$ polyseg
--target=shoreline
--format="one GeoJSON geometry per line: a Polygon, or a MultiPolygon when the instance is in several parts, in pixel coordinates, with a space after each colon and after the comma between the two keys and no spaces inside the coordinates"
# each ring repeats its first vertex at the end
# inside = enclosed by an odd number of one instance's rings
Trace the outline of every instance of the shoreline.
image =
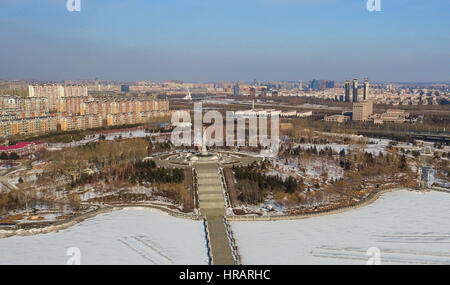
{"type": "MultiPolygon", "coordinates": [[[[203,220],[204,217],[200,214],[188,214],[174,211],[162,206],[147,204],[124,204],[122,205],[101,207],[97,205],[91,206],[98,208],[91,211],[79,215],[69,219],[42,226],[38,224],[34,227],[30,224],[26,224],[25,226],[32,226],[29,228],[24,228],[0,230],[0,239],[16,236],[29,236],[48,233],[55,232],[69,228],[86,220],[101,214],[125,209],[146,208],[153,210],[157,210],[176,218],[181,218],[199,221],[203,220]]],[[[418,191],[410,188],[402,187],[404,188],[396,188],[380,190],[376,192],[373,192],[361,202],[354,205],[342,207],[335,209],[313,213],[297,215],[258,216],[248,216],[226,215],[225,217],[227,221],[232,222],[265,221],[292,220],[304,219],[341,213],[367,206],[373,203],[383,195],[388,193],[402,190],[411,191],[418,191]]],[[[434,189],[428,189],[423,192],[435,191],[439,191],[434,189]]],[[[441,191],[449,193],[450,191],[441,191]]]]}
{"type": "MultiPolygon", "coordinates": [[[[228,215],[226,216],[227,220],[234,222],[259,221],[268,221],[289,220],[293,220],[304,219],[322,216],[332,215],[345,212],[367,206],[375,202],[380,197],[385,194],[392,192],[404,190],[407,191],[418,191],[413,189],[405,187],[397,188],[385,189],[370,193],[365,199],[360,202],[356,203],[355,205],[345,206],[329,210],[321,211],[313,213],[293,215],[293,214],[284,215],[264,216],[246,216],[228,215]]],[[[428,191],[434,190],[432,189],[429,190],[423,190],[428,191]]]]}
{"type": "Polygon", "coordinates": [[[69,228],[82,222],[90,218],[93,218],[101,214],[107,213],[120,210],[136,208],[146,208],[150,210],[157,210],[176,218],[181,218],[193,220],[202,220],[203,216],[196,214],[186,214],[181,212],[177,212],[162,206],[147,204],[122,204],[124,205],[106,206],[103,207],[96,205],[91,206],[98,208],[81,214],[67,220],[52,222],[49,224],[43,222],[40,226],[37,222],[33,228],[33,224],[25,224],[23,228],[0,230],[0,239],[16,236],[28,236],[56,232],[69,228]],[[31,226],[28,229],[27,226],[31,226]]]}
{"type": "Polygon", "coordinates": [[[433,191],[446,193],[450,194],[450,189],[439,187],[433,187],[422,190],[417,190],[412,188],[404,187],[399,187],[397,188],[383,189],[375,192],[371,192],[364,200],[354,205],[346,206],[341,207],[334,209],[312,213],[295,215],[287,215],[265,216],[246,216],[228,215],[226,216],[227,220],[235,222],[246,221],[266,221],[289,220],[293,220],[304,219],[322,216],[337,214],[353,210],[373,204],[376,201],[383,195],[392,192],[400,191],[402,190],[416,192],[421,192],[425,193],[433,191]]]}

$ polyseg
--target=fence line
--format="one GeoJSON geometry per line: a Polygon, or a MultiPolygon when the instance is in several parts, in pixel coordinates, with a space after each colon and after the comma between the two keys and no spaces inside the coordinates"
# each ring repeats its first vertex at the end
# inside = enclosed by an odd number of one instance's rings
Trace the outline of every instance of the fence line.
{"type": "Polygon", "coordinates": [[[223,172],[223,168],[221,167],[219,167],[219,177],[221,182],[221,186],[224,197],[225,203],[226,208],[231,208],[231,201],[229,196],[228,187],[226,183],[225,177],[223,172]]]}
{"type": "Polygon", "coordinates": [[[205,236],[206,244],[208,260],[208,265],[212,265],[213,261],[211,248],[209,238],[210,236],[209,231],[206,220],[204,217],[203,219],[204,232],[205,236]]]}
{"type": "Polygon", "coordinates": [[[434,186],[430,188],[432,189],[431,190],[437,191],[440,192],[450,193],[450,189],[449,189],[442,187],[434,186]]]}
{"type": "Polygon", "coordinates": [[[241,265],[241,258],[238,252],[238,248],[235,240],[230,226],[225,216],[223,219],[227,235],[228,238],[230,242],[230,246],[232,250],[232,254],[235,262],[235,265],[241,265]]]}

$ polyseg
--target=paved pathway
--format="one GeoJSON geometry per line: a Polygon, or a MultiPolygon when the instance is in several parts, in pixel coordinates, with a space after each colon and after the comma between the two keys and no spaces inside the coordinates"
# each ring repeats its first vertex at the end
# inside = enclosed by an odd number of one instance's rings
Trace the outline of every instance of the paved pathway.
{"type": "Polygon", "coordinates": [[[199,205],[200,211],[205,217],[208,229],[212,260],[214,265],[230,265],[234,264],[234,259],[227,235],[223,219],[225,212],[225,203],[220,178],[218,172],[218,167],[217,163],[199,163],[194,166],[197,172],[198,182],[198,189],[199,205]]]}

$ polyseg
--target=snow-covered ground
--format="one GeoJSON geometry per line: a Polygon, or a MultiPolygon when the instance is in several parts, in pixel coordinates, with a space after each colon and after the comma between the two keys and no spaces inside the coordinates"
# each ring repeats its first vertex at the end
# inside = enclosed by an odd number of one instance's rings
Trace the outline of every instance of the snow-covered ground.
{"type": "MultiPolygon", "coordinates": [[[[385,139],[370,139],[370,143],[366,145],[353,145],[354,147],[358,147],[364,148],[365,151],[373,154],[378,156],[381,151],[384,155],[386,153],[385,149],[387,145],[388,146],[390,141],[385,139]]],[[[315,147],[319,151],[323,150],[327,147],[331,148],[334,151],[338,153],[342,150],[348,153],[349,148],[349,144],[337,144],[333,143],[327,144],[315,144],[306,143],[302,144],[294,144],[304,150],[315,147]]]]}
{"type": "MultiPolygon", "coordinates": [[[[146,133],[144,129],[124,130],[120,130],[120,129],[115,132],[105,134],[105,140],[110,140],[108,141],[114,140],[120,137],[125,138],[141,138],[149,136],[149,137],[159,135],[156,133],[146,133]]],[[[98,133],[93,136],[94,137],[88,136],[83,140],[67,143],[50,143],[47,150],[54,151],[59,150],[64,148],[75,147],[87,144],[87,143],[92,142],[98,141],[99,137],[98,133]]]]}
{"type": "Polygon", "coordinates": [[[371,205],[343,213],[300,220],[264,222],[232,222],[231,225],[243,264],[365,264],[369,258],[366,251],[372,247],[378,247],[381,253],[381,264],[450,264],[450,220],[447,216],[450,212],[450,194],[438,192],[418,193],[404,190],[385,194],[371,205]]]}
{"type": "Polygon", "coordinates": [[[337,162],[327,157],[304,158],[300,159],[296,157],[293,157],[286,160],[274,159],[272,162],[273,167],[264,174],[271,176],[279,176],[284,180],[289,177],[307,179],[320,179],[325,177],[329,180],[338,180],[344,176],[344,172],[337,162]],[[301,166],[301,169],[298,167],[301,166]]]}
{"type": "Polygon", "coordinates": [[[41,234],[32,236],[16,236],[0,240],[0,264],[66,264],[71,257],[66,255],[68,248],[75,247],[80,248],[81,258],[81,264],[204,264],[208,262],[202,222],[176,218],[155,210],[147,209],[126,209],[119,211],[102,214],[69,228],[56,233],[41,234]]]}
{"type": "Polygon", "coordinates": [[[136,129],[138,130],[126,131],[122,131],[118,130],[117,132],[106,134],[105,137],[106,140],[113,140],[118,137],[121,136],[123,137],[121,138],[129,138],[144,137],[153,135],[150,133],[146,133],[145,130],[141,129],[136,129]]]}

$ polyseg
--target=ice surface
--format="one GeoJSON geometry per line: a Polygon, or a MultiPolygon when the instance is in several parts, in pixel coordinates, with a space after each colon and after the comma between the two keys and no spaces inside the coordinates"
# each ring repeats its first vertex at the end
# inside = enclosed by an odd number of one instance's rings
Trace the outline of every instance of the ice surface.
{"type": "Polygon", "coordinates": [[[108,213],[102,214],[69,228],[56,233],[41,234],[32,236],[17,236],[0,239],[0,264],[66,264],[70,257],[66,255],[66,250],[71,247],[78,247],[81,252],[81,264],[204,264],[208,262],[202,222],[176,218],[155,210],[145,209],[127,209],[108,213]]]}
{"type": "Polygon", "coordinates": [[[232,222],[231,225],[243,264],[365,264],[369,258],[366,253],[370,247],[378,247],[381,252],[381,264],[450,264],[450,220],[448,216],[450,212],[450,194],[438,192],[418,193],[404,190],[385,194],[371,205],[343,213],[300,220],[263,222],[232,222]]]}

